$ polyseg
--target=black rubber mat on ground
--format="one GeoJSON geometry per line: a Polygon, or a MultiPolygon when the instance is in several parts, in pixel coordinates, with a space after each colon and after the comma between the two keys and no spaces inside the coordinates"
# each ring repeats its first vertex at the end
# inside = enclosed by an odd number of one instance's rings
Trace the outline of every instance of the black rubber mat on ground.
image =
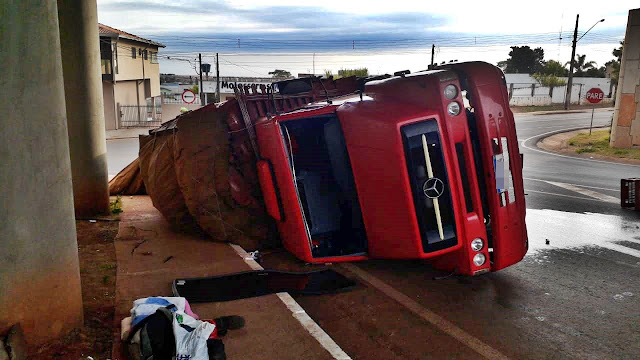
{"type": "Polygon", "coordinates": [[[173,281],[173,292],[175,296],[185,297],[191,303],[207,302],[220,302],[253,297],[286,291],[292,295],[317,295],[347,290],[357,285],[354,281],[331,269],[306,273],[297,273],[269,270],[245,272],[220,276],[203,278],[177,279],[173,281]]]}

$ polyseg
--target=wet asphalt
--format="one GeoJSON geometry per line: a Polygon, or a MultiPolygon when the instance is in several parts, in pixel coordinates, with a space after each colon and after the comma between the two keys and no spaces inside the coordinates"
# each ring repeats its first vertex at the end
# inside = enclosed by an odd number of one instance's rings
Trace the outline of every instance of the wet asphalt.
{"type": "MultiPolygon", "coordinates": [[[[370,261],[357,263],[357,267],[390,286],[427,311],[443,318],[455,328],[511,359],[640,359],[640,213],[621,209],[619,203],[620,178],[640,177],[640,167],[554,155],[536,148],[535,143],[550,132],[589,126],[591,112],[538,115],[516,113],[516,125],[520,148],[524,155],[524,180],[527,208],[527,221],[530,249],[523,261],[502,271],[471,278],[452,276],[436,280],[442,274],[420,261],[370,261]]],[[[351,292],[297,299],[310,316],[354,359],[387,358],[478,359],[483,357],[466,342],[454,336],[440,323],[429,322],[384,292],[367,283],[346,268],[334,265],[335,269],[359,280],[359,286],[351,292]]],[[[110,172],[118,172],[111,157],[121,157],[123,149],[138,141],[109,142],[110,172]]],[[[607,126],[614,112],[600,110],[595,113],[594,126],[607,126]]],[[[280,254],[274,264],[295,263],[294,257],[280,254]]],[[[269,267],[269,255],[262,266],[269,267]]]]}

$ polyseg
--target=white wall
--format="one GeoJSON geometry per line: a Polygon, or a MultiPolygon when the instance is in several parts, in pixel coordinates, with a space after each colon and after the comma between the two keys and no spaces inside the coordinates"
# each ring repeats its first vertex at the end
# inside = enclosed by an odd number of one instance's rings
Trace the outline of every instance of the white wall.
{"type": "MultiPolygon", "coordinates": [[[[543,105],[560,104],[564,103],[566,94],[566,86],[554,87],[552,96],[549,96],[549,88],[540,86],[534,78],[527,74],[505,74],[507,89],[511,89],[511,84],[513,84],[513,89],[510,101],[510,106],[536,106],[543,105]],[[532,85],[535,85],[533,97],[532,94],[532,85]]],[[[574,77],[573,81],[571,101],[572,104],[588,104],[585,98],[586,92],[592,88],[599,88],[604,92],[605,96],[603,103],[613,103],[613,97],[609,98],[607,97],[610,93],[610,79],[606,78],[596,78],[574,77]]],[[[559,78],[568,81],[566,77],[559,78]]],[[[615,87],[611,94],[615,94],[615,87]]]]}
{"type": "Polygon", "coordinates": [[[195,110],[201,108],[201,105],[189,104],[166,104],[162,103],[162,123],[173,119],[181,114],[180,110],[183,106],[189,110],[195,110]]]}

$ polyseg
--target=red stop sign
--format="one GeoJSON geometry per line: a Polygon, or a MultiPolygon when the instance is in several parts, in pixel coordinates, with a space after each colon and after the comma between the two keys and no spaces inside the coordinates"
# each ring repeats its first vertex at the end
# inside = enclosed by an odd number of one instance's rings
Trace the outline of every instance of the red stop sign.
{"type": "Polygon", "coordinates": [[[598,103],[604,99],[604,94],[602,90],[598,88],[593,88],[589,90],[588,90],[586,94],[586,98],[589,102],[594,104],[598,103]]]}

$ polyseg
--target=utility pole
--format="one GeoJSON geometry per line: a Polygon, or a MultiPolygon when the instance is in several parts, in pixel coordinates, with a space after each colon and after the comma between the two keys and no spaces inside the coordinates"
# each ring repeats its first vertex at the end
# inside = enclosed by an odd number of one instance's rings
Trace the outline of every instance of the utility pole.
{"type": "Polygon", "coordinates": [[[200,83],[199,92],[201,104],[203,107],[205,104],[205,102],[203,88],[202,66],[202,58],[200,53],[199,56],[200,72],[199,70],[200,83]]]}
{"type": "Polygon", "coordinates": [[[577,14],[576,19],[576,23],[574,31],[572,47],[572,53],[570,63],[570,67],[567,85],[566,97],[565,100],[564,109],[567,110],[569,106],[571,100],[572,84],[573,79],[574,61],[576,49],[579,18],[579,14],[577,14]]]}
{"type": "Polygon", "coordinates": [[[435,44],[432,44],[431,55],[431,67],[435,66],[434,65],[434,60],[435,48],[435,44]]]}
{"type": "Polygon", "coordinates": [[[219,66],[218,53],[216,53],[216,102],[220,102],[220,87],[219,70],[219,66]]]}

